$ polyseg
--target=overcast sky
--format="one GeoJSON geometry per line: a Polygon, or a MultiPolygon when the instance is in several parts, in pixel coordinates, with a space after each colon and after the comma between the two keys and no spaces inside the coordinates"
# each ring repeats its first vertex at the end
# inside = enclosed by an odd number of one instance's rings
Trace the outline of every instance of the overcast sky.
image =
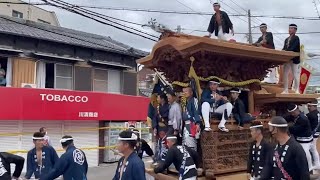
{"type": "MultiPolygon", "coordinates": [[[[294,16],[301,16],[314,17],[318,16],[314,5],[311,0],[267,0],[220,0],[223,10],[230,14],[245,14],[245,11],[232,2],[235,2],[246,9],[251,9],[252,15],[271,15],[294,16]],[[228,4],[231,7],[227,7],[224,3],[228,4]]],[[[59,19],[61,26],[92,33],[108,36],[121,42],[140,49],[148,51],[152,49],[154,42],[102,24],[94,21],[66,11],[47,6],[40,6],[51,11],[55,11],[59,19]]],[[[206,33],[200,32],[192,32],[192,30],[206,30],[211,16],[166,14],[141,12],[118,11],[104,10],[93,10],[111,16],[139,23],[147,23],[151,18],[155,18],[158,22],[167,26],[172,29],[176,29],[177,25],[181,25],[185,29],[191,29],[191,30],[183,30],[184,33],[190,33],[194,35],[206,35],[206,33]]],[[[136,8],[181,11],[192,11],[183,5],[177,1],[179,1],[190,7],[197,12],[212,12],[212,6],[209,0],[65,0],[68,2],[83,5],[88,5],[114,7],[136,8]]],[[[258,18],[253,18],[253,26],[261,25],[261,21],[267,23],[269,27],[269,31],[275,32],[287,32],[289,23],[294,23],[298,25],[298,32],[305,32],[320,31],[320,20],[314,21],[287,19],[258,18]]],[[[306,35],[299,35],[301,41],[309,51],[320,53],[320,34],[310,34],[306,35]]],[[[242,20],[237,17],[230,17],[234,25],[235,32],[244,33],[248,32],[247,17],[242,17],[242,20]]],[[[282,48],[284,39],[289,35],[275,35],[274,36],[276,47],[278,49],[282,48]]],[[[160,35],[146,27],[144,28],[134,25],[130,25],[153,34],[160,35]]],[[[236,41],[246,42],[245,35],[236,35],[236,41]]],[[[258,28],[253,28],[254,33],[260,32],[258,28]]],[[[253,38],[254,42],[259,36],[254,34],[253,38]]],[[[39,2],[39,0],[33,0],[30,2],[39,2]]]]}

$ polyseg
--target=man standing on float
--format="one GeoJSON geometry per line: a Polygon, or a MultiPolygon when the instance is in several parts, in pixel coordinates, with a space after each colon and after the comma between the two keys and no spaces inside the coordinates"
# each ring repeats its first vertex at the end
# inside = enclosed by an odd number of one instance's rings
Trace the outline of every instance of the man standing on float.
{"type": "MultiPolygon", "coordinates": [[[[289,79],[288,79],[290,68],[294,77],[294,85],[293,90],[298,94],[300,93],[299,88],[299,72],[300,56],[298,56],[294,58],[289,62],[285,64],[284,65],[284,91],[281,93],[286,94],[288,93],[289,79]]],[[[288,51],[298,52],[300,55],[300,41],[298,36],[296,36],[297,26],[296,24],[290,24],[289,27],[289,32],[290,36],[285,40],[283,50],[288,51]]]]}
{"type": "Polygon", "coordinates": [[[182,89],[185,96],[187,99],[186,107],[184,108],[182,118],[185,123],[185,125],[183,131],[184,144],[182,145],[185,145],[190,148],[191,148],[196,151],[197,151],[197,138],[201,130],[200,127],[201,121],[201,117],[199,113],[198,104],[198,99],[193,96],[193,92],[191,87],[187,87],[182,89]]]}
{"type": "Polygon", "coordinates": [[[221,7],[219,3],[214,3],[213,6],[215,13],[212,17],[209,24],[207,31],[209,32],[209,35],[205,37],[211,37],[212,33],[215,32],[215,36],[219,37],[218,38],[218,39],[227,40],[227,39],[225,36],[226,32],[228,35],[230,31],[230,29],[233,36],[234,34],[233,25],[227,13],[223,11],[220,10],[220,6],[221,7]]]}

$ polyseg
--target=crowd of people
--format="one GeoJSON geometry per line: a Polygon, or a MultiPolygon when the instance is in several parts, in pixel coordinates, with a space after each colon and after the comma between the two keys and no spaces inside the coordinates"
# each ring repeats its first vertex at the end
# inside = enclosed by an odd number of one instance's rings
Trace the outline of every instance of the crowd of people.
{"type": "Polygon", "coordinates": [[[26,172],[24,177],[20,178],[24,165],[25,160],[23,157],[8,153],[4,152],[0,152],[0,179],[3,180],[19,179],[23,179],[27,180],[33,178],[41,180],[54,180],[62,175],[64,180],[87,180],[88,165],[86,157],[84,152],[74,146],[74,141],[73,137],[67,135],[62,137],[60,141],[62,147],[66,152],[59,158],[56,150],[52,147],[50,139],[48,135],[45,127],[41,127],[39,132],[34,132],[32,139],[34,146],[27,154],[26,172]],[[15,171],[11,176],[11,164],[15,164],[15,171]]]}
{"type": "Polygon", "coordinates": [[[317,109],[318,102],[316,100],[313,102],[308,104],[309,113],[305,115],[304,113],[300,111],[298,106],[294,104],[289,104],[287,110],[289,114],[283,117],[277,116],[272,118],[272,120],[268,123],[269,127],[269,131],[274,139],[277,141],[275,147],[267,140],[263,138],[263,123],[256,121],[253,122],[250,128],[252,136],[254,140],[250,146],[248,165],[247,167],[248,179],[253,180],[257,179],[262,180],[276,179],[299,180],[309,180],[312,173],[319,174],[319,152],[317,151],[316,144],[320,129],[319,127],[320,123],[320,115],[317,109]]]}
{"type": "MultiPolygon", "coordinates": [[[[265,180],[269,179],[306,180],[310,179],[309,172],[320,168],[319,155],[316,148],[316,142],[319,136],[319,113],[316,102],[308,104],[309,113],[305,116],[295,104],[288,104],[288,110],[289,116],[284,117],[276,116],[268,123],[269,131],[278,143],[273,147],[263,136],[263,124],[247,113],[244,103],[239,97],[241,90],[237,88],[232,88],[228,92],[229,97],[218,89],[220,82],[218,78],[209,80],[207,88],[203,90],[200,99],[196,97],[192,88],[188,87],[183,88],[183,94],[186,98],[186,106],[182,109],[175,93],[159,94],[157,98],[158,106],[154,108],[152,119],[152,128],[156,143],[155,154],[146,141],[140,138],[139,131],[132,126],[127,130],[120,133],[118,138],[119,142],[117,148],[122,157],[119,161],[113,180],[146,180],[145,167],[142,157],[145,152],[152,157],[155,163],[154,173],[162,173],[173,163],[179,174],[180,179],[189,180],[197,180],[197,171],[199,167],[198,142],[202,129],[206,132],[212,131],[210,121],[214,117],[220,121],[218,129],[223,132],[230,132],[225,125],[232,115],[237,122],[239,129],[243,129],[245,123],[251,123],[250,130],[254,140],[250,147],[248,165],[248,179],[256,179],[265,180]]],[[[30,179],[32,175],[41,180],[51,180],[63,175],[64,180],[87,180],[88,166],[85,153],[75,147],[71,136],[63,136],[60,142],[66,152],[59,158],[46,132],[46,128],[41,128],[39,132],[34,133],[33,138],[34,148],[27,153],[27,171],[24,179],[30,179]]],[[[233,25],[227,13],[220,10],[220,3],[214,3],[213,7],[215,12],[210,21],[208,30],[210,38],[213,32],[219,39],[226,40],[225,34],[230,32],[234,34],[233,25]]],[[[24,165],[24,158],[8,153],[0,153],[0,179],[11,179],[10,163],[15,163],[16,167],[12,178],[19,178],[24,165]]],[[[288,75],[290,68],[293,72],[295,81],[294,90],[299,94],[298,71],[300,60],[297,56],[284,65],[284,93],[288,93],[288,75]]],[[[300,52],[300,42],[299,37],[295,35],[297,30],[297,25],[290,23],[289,28],[290,36],[285,40],[283,50],[288,51],[300,52]]],[[[262,35],[253,46],[275,49],[272,32],[267,32],[267,25],[263,22],[260,26],[262,35]]],[[[4,81],[5,72],[0,70],[0,86],[4,81]]]]}

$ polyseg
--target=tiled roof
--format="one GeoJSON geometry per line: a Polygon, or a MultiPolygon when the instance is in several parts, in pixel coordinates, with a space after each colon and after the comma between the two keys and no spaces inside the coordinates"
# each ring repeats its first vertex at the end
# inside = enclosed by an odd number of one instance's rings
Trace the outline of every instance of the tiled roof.
{"type": "Polygon", "coordinates": [[[46,24],[29,21],[23,19],[13,18],[6,16],[0,16],[0,33],[27,37],[61,43],[89,48],[93,49],[97,49],[105,51],[115,52],[132,56],[136,56],[140,57],[145,56],[149,53],[134,48],[114,40],[109,37],[93,34],[66,28],[54,26],[46,24]]]}

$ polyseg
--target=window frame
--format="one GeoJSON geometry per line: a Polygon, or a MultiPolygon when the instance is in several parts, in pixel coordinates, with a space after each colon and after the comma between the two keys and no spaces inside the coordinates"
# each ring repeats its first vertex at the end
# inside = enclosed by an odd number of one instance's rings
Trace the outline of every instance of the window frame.
{"type": "Polygon", "coordinates": [[[108,80],[109,76],[109,71],[108,69],[100,68],[93,67],[93,76],[92,87],[94,88],[92,88],[94,92],[103,92],[108,93],[108,91],[109,83],[108,85],[109,79],[108,80]],[[96,69],[104,71],[108,72],[107,73],[107,78],[106,80],[96,79],[95,76],[96,69]],[[102,82],[106,82],[107,87],[106,91],[97,91],[95,88],[95,81],[102,82]]]}
{"type": "Polygon", "coordinates": [[[23,15],[24,16],[22,12],[16,10],[12,10],[12,17],[19,18],[23,19],[23,15]],[[19,16],[14,16],[14,14],[17,14],[19,16]],[[21,14],[21,18],[20,16],[21,14]]]}
{"type": "Polygon", "coordinates": [[[108,93],[121,94],[123,94],[123,86],[124,82],[123,77],[123,71],[122,70],[114,69],[108,69],[108,86],[109,88],[109,81],[110,83],[109,79],[110,75],[109,77],[109,72],[114,71],[115,71],[119,72],[120,76],[120,92],[110,92],[108,88],[108,92],[108,93]]]}
{"type": "Polygon", "coordinates": [[[54,63],[54,89],[69,90],[74,90],[74,68],[73,64],[61,63],[54,63]],[[71,77],[58,76],[57,75],[57,65],[67,66],[71,66],[71,77]],[[69,79],[71,78],[71,89],[69,89],[57,88],[57,77],[60,78],[65,79],[69,79]]]}

